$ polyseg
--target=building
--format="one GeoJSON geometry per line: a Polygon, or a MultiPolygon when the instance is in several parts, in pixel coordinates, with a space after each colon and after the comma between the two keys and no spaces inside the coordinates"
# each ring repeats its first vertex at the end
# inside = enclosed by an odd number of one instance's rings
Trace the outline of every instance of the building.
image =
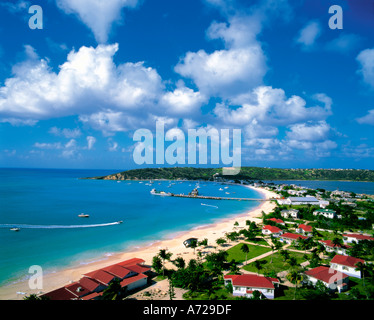
{"type": "Polygon", "coordinates": [[[297,219],[298,217],[299,210],[294,209],[290,209],[288,210],[283,210],[281,211],[281,215],[282,217],[287,219],[288,218],[297,219]]]}
{"type": "Polygon", "coordinates": [[[191,244],[196,244],[197,246],[198,238],[189,238],[184,241],[183,242],[183,243],[186,248],[191,246],[191,244]]]}
{"type": "Polygon", "coordinates": [[[352,247],[345,244],[339,245],[341,244],[333,244],[331,240],[319,240],[319,242],[323,244],[327,252],[334,252],[338,254],[344,255],[348,255],[346,251],[352,247]]]}
{"type": "Polygon", "coordinates": [[[335,270],[342,272],[350,276],[358,278],[361,278],[361,272],[358,270],[356,270],[357,266],[355,265],[360,262],[364,264],[365,262],[364,260],[357,258],[349,256],[339,255],[335,255],[333,259],[330,262],[330,267],[335,270]]]}
{"type": "Polygon", "coordinates": [[[279,204],[292,205],[309,205],[307,204],[319,206],[320,204],[319,200],[317,198],[310,196],[306,197],[290,197],[286,199],[283,199],[277,200],[279,204]]]}
{"type": "Polygon", "coordinates": [[[313,231],[313,230],[312,226],[303,224],[301,224],[296,228],[296,232],[299,233],[303,234],[305,236],[311,236],[313,231]]]}
{"type": "Polygon", "coordinates": [[[322,215],[323,216],[330,219],[337,218],[341,218],[341,215],[337,215],[336,212],[336,211],[329,209],[318,209],[313,212],[313,215],[316,216],[322,215]]]}
{"type": "Polygon", "coordinates": [[[104,290],[115,280],[119,280],[123,292],[133,290],[145,286],[148,280],[148,276],[151,269],[144,265],[145,260],[135,258],[115,264],[84,274],[82,278],[79,281],[73,282],[65,286],[42,295],[47,297],[51,300],[98,300],[102,295],[104,290]]]}
{"type": "Polygon", "coordinates": [[[275,226],[267,225],[265,225],[262,229],[262,234],[267,235],[271,235],[275,237],[279,237],[283,232],[281,229],[275,226]]]}
{"type": "Polygon", "coordinates": [[[307,239],[308,237],[302,235],[290,233],[288,232],[286,233],[285,233],[280,236],[280,240],[289,244],[293,242],[293,241],[297,241],[299,239],[307,239]]]}
{"type": "Polygon", "coordinates": [[[347,197],[351,197],[351,193],[349,192],[342,191],[336,190],[331,192],[331,196],[336,196],[345,198],[347,197]]]}
{"type": "Polygon", "coordinates": [[[319,200],[319,204],[321,208],[326,208],[330,203],[328,200],[320,199],[319,200]]]}
{"type": "Polygon", "coordinates": [[[351,233],[353,234],[343,234],[343,239],[344,243],[357,243],[360,241],[364,240],[373,241],[374,239],[373,237],[367,235],[359,234],[355,234],[351,233]]]}
{"type": "Polygon", "coordinates": [[[285,225],[285,222],[283,220],[275,218],[269,218],[271,219],[266,219],[268,220],[281,225],[285,225]]]}
{"type": "Polygon", "coordinates": [[[316,285],[317,281],[321,281],[325,286],[329,288],[333,291],[337,290],[339,293],[348,289],[349,277],[348,275],[339,271],[323,266],[318,267],[314,268],[305,272],[306,278],[312,285],[316,285]]]}
{"type": "Polygon", "coordinates": [[[278,279],[250,274],[245,274],[241,275],[224,275],[224,282],[225,286],[231,283],[233,288],[233,296],[243,296],[249,298],[253,296],[253,291],[258,291],[264,296],[268,299],[273,299],[275,295],[276,288],[278,288],[280,282],[278,279]]]}

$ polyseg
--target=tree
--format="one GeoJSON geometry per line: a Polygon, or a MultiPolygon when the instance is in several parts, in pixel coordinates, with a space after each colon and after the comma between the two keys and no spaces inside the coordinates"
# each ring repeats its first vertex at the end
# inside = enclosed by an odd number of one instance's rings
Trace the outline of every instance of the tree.
{"type": "Polygon", "coordinates": [[[121,294],[122,288],[120,282],[122,281],[118,279],[115,279],[115,280],[111,282],[107,288],[103,291],[102,299],[105,300],[121,300],[121,294]]]}
{"type": "Polygon", "coordinates": [[[287,278],[291,283],[295,284],[294,298],[293,300],[297,299],[296,298],[296,292],[298,284],[303,280],[303,278],[302,274],[298,273],[300,272],[296,270],[293,270],[287,274],[287,278]]]}
{"type": "Polygon", "coordinates": [[[179,269],[184,269],[186,264],[184,259],[182,258],[184,257],[177,257],[173,262],[175,266],[179,269]]]}
{"type": "Polygon", "coordinates": [[[197,243],[199,244],[197,245],[202,246],[207,246],[208,244],[208,239],[206,238],[201,241],[197,243]]]}
{"type": "Polygon", "coordinates": [[[294,268],[299,264],[297,264],[297,260],[296,258],[291,256],[287,261],[287,262],[292,270],[294,268]]]}
{"type": "Polygon", "coordinates": [[[249,252],[249,248],[247,244],[244,243],[244,245],[243,243],[240,249],[242,252],[246,254],[245,262],[246,260],[247,262],[247,256],[249,252]]]}
{"type": "Polygon", "coordinates": [[[232,261],[230,263],[230,272],[234,274],[240,274],[240,267],[239,269],[238,264],[233,258],[232,261]]]}
{"type": "Polygon", "coordinates": [[[366,270],[367,272],[367,267],[365,263],[359,262],[358,262],[355,269],[356,271],[360,271],[361,274],[363,279],[363,286],[365,293],[365,294],[368,300],[368,296],[367,291],[365,285],[365,275],[364,277],[366,270]]]}
{"type": "Polygon", "coordinates": [[[169,252],[168,253],[166,249],[160,249],[159,254],[159,256],[162,260],[163,270],[163,274],[164,276],[165,267],[164,269],[165,260],[170,260],[170,259],[172,255],[173,254],[169,252]]]}
{"type": "Polygon", "coordinates": [[[258,260],[256,260],[252,263],[254,263],[254,266],[257,270],[257,275],[262,268],[263,268],[261,262],[258,260]]]}
{"type": "Polygon", "coordinates": [[[254,290],[252,294],[252,297],[249,299],[254,300],[261,300],[262,294],[260,291],[256,290],[254,290]]]}
{"type": "Polygon", "coordinates": [[[216,241],[217,245],[222,245],[226,243],[226,240],[223,238],[218,238],[216,241]]]}
{"type": "Polygon", "coordinates": [[[31,294],[29,295],[24,297],[23,300],[38,301],[45,300],[49,300],[51,299],[47,296],[37,296],[37,294],[31,294]]]}
{"type": "Polygon", "coordinates": [[[175,298],[175,292],[173,283],[171,279],[171,278],[168,279],[169,287],[168,291],[170,300],[174,300],[172,299],[175,298]]]}
{"type": "Polygon", "coordinates": [[[162,259],[157,255],[158,256],[154,256],[152,262],[152,268],[158,273],[160,273],[163,268],[163,266],[162,259]]]}
{"type": "Polygon", "coordinates": [[[285,261],[289,259],[290,255],[289,256],[289,251],[287,250],[280,250],[279,253],[282,257],[283,259],[283,261],[285,261]]]}

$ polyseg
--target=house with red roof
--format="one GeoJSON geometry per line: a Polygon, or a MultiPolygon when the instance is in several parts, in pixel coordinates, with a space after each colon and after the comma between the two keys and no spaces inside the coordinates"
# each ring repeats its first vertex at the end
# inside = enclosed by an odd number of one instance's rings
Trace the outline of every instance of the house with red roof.
{"type": "Polygon", "coordinates": [[[224,282],[225,286],[231,283],[233,290],[233,296],[243,296],[249,298],[253,296],[253,292],[257,290],[268,299],[273,299],[274,297],[276,288],[278,288],[280,282],[278,279],[250,274],[245,274],[241,275],[224,275],[224,282]]]}
{"type": "Polygon", "coordinates": [[[327,252],[334,252],[338,254],[344,255],[348,255],[347,252],[347,250],[351,248],[351,246],[345,244],[339,245],[341,244],[334,244],[333,245],[332,240],[319,240],[320,243],[323,244],[327,252]]]}
{"type": "Polygon", "coordinates": [[[330,267],[335,270],[342,272],[350,276],[358,278],[361,278],[361,272],[358,270],[356,270],[357,266],[357,263],[362,262],[360,263],[365,264],[365,260],[349,256],[339,255],[335,255],[333,259],[330,262],[330,267]]]}
{"type": "Polygon", "coordinates": [[[63,287],[42,295],[48,297],[52,300],[96,300],[100,298],[104,290],[115,280],[119,280],[123,291],[130,291],[146,285],[148,281],[148,273],[152,269],[144,265],[145,260],[134,258],[96,270],[86,273],[79,281],[71,283],[63,287]]]}
{"type": "Polygon", "coordinates": [[[352,233],[350,234],[343,234],[343,239],[344,243],[357,243],[360,241],[364,240],[373,241],[374,239],[373,237],[366,235],[360,234],[356,234],[352,233]]]}
{"type": "Polygon", "coordinates": [[[312,232],[313,230],[312,226],[303,224],[301,224],[296,228],[296,232],[299,233],[303,234],[305,236],[312,236],[312,232]]]}
{"type": "Polygon", "coordinates": [[[297,241],[299,239],[309,239],[307,238],[309,237],[298,234],[295,234],[287,232],[288,233],[285,233],[280,236],[280,240],[289,244],[293,242],[293,241],[297,241]]]}
{"type": "Polygon", "coordinates": [[[268,220],[281,225],[285,225],[285,222],[283,220],[275,218],[269,218],[271,219],[266,219],[268,220]]]}
{"type": "Polygon", "coordinates": [[[309,282],[313,285],[316,285],[317,282],[320,281],[328,288],[333,291],[337,290],[339,293],[348,289],[349,277],[347,274],[341,272],[328,267],[322,266],[317,267],[304,272],[306,279],[303,281],[309,282]]]}
{"type": "Polygon", "coordinates": [[[271,235],[275,237],[279,237],[283,232],[281,229],[275,226],[267,225],[265,225],[262,229],[262,234],[267,235],[271,235]]]}

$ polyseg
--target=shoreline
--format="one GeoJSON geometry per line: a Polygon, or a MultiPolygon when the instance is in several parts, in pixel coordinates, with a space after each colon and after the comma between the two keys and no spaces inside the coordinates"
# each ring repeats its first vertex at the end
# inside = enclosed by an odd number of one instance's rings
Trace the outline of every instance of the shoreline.
{"type": "MultiPolygon", "coordinates": [[[[81,262],[70,267],[65,267],[61,270],[45,274],[43,277],[43,290],[31,290],[28,285],[28,280],[24,280],[4,286],[0,288],[0,300],[23,300],[23,297],[32,293],[38,293],[41,291],[45,293],[66,285],[73,281],[77,281],[86,273],[113,264],[136,257],[145,260],[145,264],[152,265],[152,258],[157,254],[160,249],[166,249],[173,253],[172,259],[182,256],[187,264],[190,259],[197,257],[193,249],[184,247],[183,242],[185,239],[193,237],[200,239],[208,238],[208,246],[216,246],[215,240],[223,236],[227,232],[231,232],[235,230],[234,223],[238,222],[240,226],[235,228],[245,227],[245,221],[251,218],[256,218],[261,217],[261,212],[269,213],[275,206],[274,202],[265,201],[254,208],[234,216],[219,219],[211,224],[205,224],[186,230],[167,234],[161,239],[147,243],[143,243],[130,247],[123,252],[116,252],[107,256],[99,256],[95,258],[93,262],[81,262]],[[22,292],[26,294],[17,294],[17,292],[22,292]]],[[[278,195],[270,191],[260,188],[245,186],[245,187],[254,189],[263,195],[266,199],[278,197],[278,195]]],[[[205,248],[203,252],[213,252],[221,248],[205,248]]],[[[164,265],[168,268],[173,266],[169,261],[164,265]]]]}

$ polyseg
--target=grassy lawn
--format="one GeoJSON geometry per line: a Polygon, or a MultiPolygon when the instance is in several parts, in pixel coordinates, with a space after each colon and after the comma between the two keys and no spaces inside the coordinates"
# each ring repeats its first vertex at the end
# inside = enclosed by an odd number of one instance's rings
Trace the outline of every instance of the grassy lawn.
{"type": "MultiPolygon", "coordinates": [[[[242,245],[241,243],[227,250],[228,256],[226,260],[230,262],[233,258],[236,262],[244,262],[246,257],[246,254],[241,251],[241,247],[242,245]]],[[[258,256],[267,252],[271,251],[271,249],[270,248],[247,244],[249,248],[249,253],[248,251],[247,258],[248,260],[258,256]]]]}
{"type": "MultiPolygon", "coordinates": [[[[290,267],[289,266],[286,262],[283,261],[283,257],[278,253],[274,253],[274,254],[268,256],[264,258],[259,260],[262,264],[262,269],[258,271],[254,266],[253,262],[249,264],[244,266],[243,269],[249,271],[263,274],[273,272],[278,273],[282,271],[286,270],[290,267]]],[[[305,261],[304,257],[303,259],[304,253],[289,252],[290,253],[290,257],[295,257],[298,265],[305,261]]]]}
{"type": "Polygon", "coordinates": [[[269,245],[261,236],[260,238],[256,238],[253,240],[246,240],[246,242],[255,243],[260,245],[264,245],[268,246],[269,245]]]}

